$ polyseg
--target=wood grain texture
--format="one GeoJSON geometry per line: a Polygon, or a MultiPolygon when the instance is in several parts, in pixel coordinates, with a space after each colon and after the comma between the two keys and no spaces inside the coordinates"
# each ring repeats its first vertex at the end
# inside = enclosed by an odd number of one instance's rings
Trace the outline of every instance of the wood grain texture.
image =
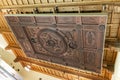
{"type": "Polygon", "coordinates": [[[22,48],[25,53],[28,57],[30,57],[47,61],[68,66],[86,70],[95,72],[100,73],[101,69],[102,59],[103,48],[104,40],[104,36],[106,21],[106,16],[61,16],[36,16],[6,16],[6,18],[17,39],[21,45],[22,48]]]}

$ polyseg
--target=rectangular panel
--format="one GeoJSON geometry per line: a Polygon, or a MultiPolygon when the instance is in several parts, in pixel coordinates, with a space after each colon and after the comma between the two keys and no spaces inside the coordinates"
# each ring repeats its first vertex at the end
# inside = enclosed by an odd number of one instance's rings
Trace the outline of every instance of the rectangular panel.
{"type": "Polygon", "coordinates": [[[95,16],[89,15],[81,15],[75,14],[77,15],[64,14],[66,15],[17,15],[5,16],[8,23],[13,31],[21,46],[23,50],[28,57],[30,57],[47,61],[63,65],[77,68],[81,69],[95,72],[100,73],[101,69],[102,59],[103,49],[104,41],[104,37],[106,26],[107,16],[105,15],[93,15],[95,16]]]}
{"type": "Polygon", "coordinates": [[[57,24],[58,23],[71,24],[76,23],[76,17],[64,16],[60,16],[56,17],[57,24]]]}
{"type": "Polygon", "coordinates": [[[28,4],[28,0],[22,0],[23,4],[26,4],[24,5],[28,4]]]}

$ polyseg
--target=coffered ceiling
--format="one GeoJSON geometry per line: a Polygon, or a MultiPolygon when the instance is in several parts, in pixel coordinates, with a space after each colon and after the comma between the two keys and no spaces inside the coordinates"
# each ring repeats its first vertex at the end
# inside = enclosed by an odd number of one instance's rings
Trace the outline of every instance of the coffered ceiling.
{"type": "Polygon", "coordinates": [[[53,76],[57,77],[64,80],[90,80],[88,79],[97,80],[110,80],[113,72],[113,69],[111,69],[111,65],[113,68],[113,64],[114,65],[117,53],[116,48],[118,48],[115,44],[115,43],[119,43],[120,37],[120,11],[119,0],[110,0],[104,1],[94,0],[1,0],[0,3],[1,12],[0,13],[0,32],[8,44],[9,45],[5,48],[6,50],[10,49],[13,51],[17,58],[16,57],[15,62],[17,62],[19,61],[23,67],[27,65],[30,65],[32,70],[34,70],[43,73],[53,76]],[[88,14],[92,12],[93,13],[107,13],[108,17],[107,23],[107,27],[106,32],[104,53],[102,73],[100,74],[92,72],[81,70],[76,69],[74,68],[68,67],[61,65],[48,62],[41,60],[31,58],[26,56],[19,44],[16,37],[14,35],[8,26],[8,25],[4,17],[5,14],[42,14],[40,13],[49,14],[47,13],[52,14],[60,13],[58,14],[67,13],[86,13],[88,14]]]}

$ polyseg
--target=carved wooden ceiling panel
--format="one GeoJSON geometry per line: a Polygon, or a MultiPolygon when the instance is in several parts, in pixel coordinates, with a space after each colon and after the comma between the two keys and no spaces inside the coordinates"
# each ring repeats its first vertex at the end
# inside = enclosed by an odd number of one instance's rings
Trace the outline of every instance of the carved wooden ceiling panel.
{"type": "Polygon", "coordinates": [[[21,46],[21,47],[27,56],[30,57],[47,61],[72,67],[81,69],[95,72],[99,73],[101,72],[102,56],[103,54],[104,38],[106,26],[107,16],[105,15],[93,15],[95,16],[89,15],[72,15],[66,14],[64,15],[45,15],[47,16],[41,15],[10,15],[12,16],[7,15],[5,16],[9,25],[11,29],[15,35],[21,46]]]}

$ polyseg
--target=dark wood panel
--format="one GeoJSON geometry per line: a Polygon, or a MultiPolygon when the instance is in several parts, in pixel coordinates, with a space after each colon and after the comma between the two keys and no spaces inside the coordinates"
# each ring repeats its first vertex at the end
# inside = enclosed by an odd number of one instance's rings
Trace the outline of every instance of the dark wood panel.
{"type": "Polygon", "coordinates": [[[23,50],[28,57],[45,60],[51,62],[61,64],[67,66],[73,67],[86,70],[93,71],[99,73],[100,73],[101,69],[103,49],[104,39],[104,35],[106,23],[106,16],[101,15],[97,16],[90,16],[86,15],[82,16],[75,16],[71,15],[73,16],[17,16],[6,16],[7,21],[17,38],[23,50]]]}
{"type": "Polygon", "coordinates": [[[97,24],[95,25],[99,24],[99,21],[100,17],[96,16],[98,17],[94,16],[96,17],[92,16],[87,17],[83,16],[82,18],[81,16],[82,24],[86,24],[90,25],[97,24]]]}

